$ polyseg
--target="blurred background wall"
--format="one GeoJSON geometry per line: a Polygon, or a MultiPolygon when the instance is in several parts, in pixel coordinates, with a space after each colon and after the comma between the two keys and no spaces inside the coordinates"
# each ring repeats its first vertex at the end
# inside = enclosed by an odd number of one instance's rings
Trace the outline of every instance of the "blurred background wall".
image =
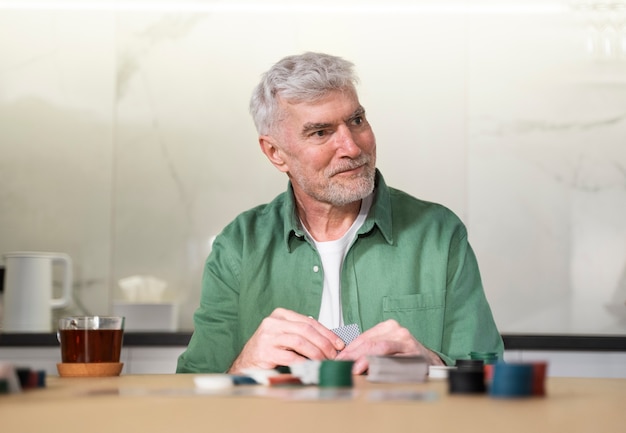
{"type": "Polygon", "coordinates": [[[389,184],[423,199],[440,202],[455,211],[466,224],[481,267],[485,289],[502,333],[626,334],[626,1],[387,1],[383,0],[251,1],[24,1],[0,1],[0,254],[17,250],[62,251],[74,260],[74,304],[60,314],[81,312],[107,314],[116,300],[125,299],[117,281],[133,275],[152,276],[168,283],[162,299],[179,305],[179,329],[190,329],[199,297],[202,268],[213,236],[241,211],[270,200],[285,189],[287,181],[261,154],[247,109],[249,96],[261,73],[282,56],[312,50],[343,56],[355,63],[361,80],[359,93],[377,137],[379,166],[389,184]]]}

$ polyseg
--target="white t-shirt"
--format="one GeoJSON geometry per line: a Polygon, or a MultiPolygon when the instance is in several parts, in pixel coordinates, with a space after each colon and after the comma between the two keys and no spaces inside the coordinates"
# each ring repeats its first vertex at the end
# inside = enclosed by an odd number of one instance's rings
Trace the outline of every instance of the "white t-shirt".
{"type": "Polygon", "coordinates": [[[347,232],[339,239],[331,241],[319,242],[312,237],[306,228],[302,225],[308,236],[314,244],[321,258],[324,275],[324,281],[322,298],[318,321],[330,329],[336,328],[344,325],[342,312],[341,295],[341,271],[344,259],[359,229],[365,221],[373,200],[373,194],[371,194],[362,200],[361,206],[359,214],[347,232]]]}

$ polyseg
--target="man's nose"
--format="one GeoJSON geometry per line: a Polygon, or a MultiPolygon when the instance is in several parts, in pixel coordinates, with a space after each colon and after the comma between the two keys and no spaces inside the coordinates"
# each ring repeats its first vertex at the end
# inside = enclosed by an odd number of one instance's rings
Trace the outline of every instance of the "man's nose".
{"type": "Polygon", "coordinates": [[[345,154],[347,156],[354,157],[360,155],[362,149],[358,145],[356,141],[355,137],[353,133],[347,125],[340,125],[337,132],[338,150],[345,154]]]}

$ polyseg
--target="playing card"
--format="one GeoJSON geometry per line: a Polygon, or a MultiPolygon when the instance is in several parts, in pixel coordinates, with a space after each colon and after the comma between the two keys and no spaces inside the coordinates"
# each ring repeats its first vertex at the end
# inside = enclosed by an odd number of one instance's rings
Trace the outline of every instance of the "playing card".
{"type": "Polygon", "coordinates": [[[333,332],[342,339],[346,346],[350,344],[352,341],[360,335],[360,329],[358,324],[352,324],[332,329],[331,331],[333,332]]]}

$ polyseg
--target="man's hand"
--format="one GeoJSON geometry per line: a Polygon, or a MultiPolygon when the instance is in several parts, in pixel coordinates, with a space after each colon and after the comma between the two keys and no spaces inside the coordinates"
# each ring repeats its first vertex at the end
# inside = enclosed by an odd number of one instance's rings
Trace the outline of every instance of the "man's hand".
{"type": "Polygon", "coordinates": [[[354,340],[339,354],[334,358],[338,360],[351,360],[355,361],[352,372],[355,374],[361,374],[367,370],[369,364],[367,358],[368,355],[421,355],[425,357],[431,365],[442,365],[444,364],[438,355],[424,347],[421,343],[414,338],[406,328],[402,327],[394,320],[387,320],[366,331],[354,340]]]}
{"type": "Polygon", "coordinates": [[[269,317],[266,317],[261,323],[230,368],[228,373],[241,373],[244,368],[257,368],[268,369],[283,365],[287,366],[293,363],[310,359],[318,360],[327,359],[334,359],[338,351],[343,349],[345,345],[341,339],[331,331],[314,319],[283,308],[276,308],[269,317]]]}

